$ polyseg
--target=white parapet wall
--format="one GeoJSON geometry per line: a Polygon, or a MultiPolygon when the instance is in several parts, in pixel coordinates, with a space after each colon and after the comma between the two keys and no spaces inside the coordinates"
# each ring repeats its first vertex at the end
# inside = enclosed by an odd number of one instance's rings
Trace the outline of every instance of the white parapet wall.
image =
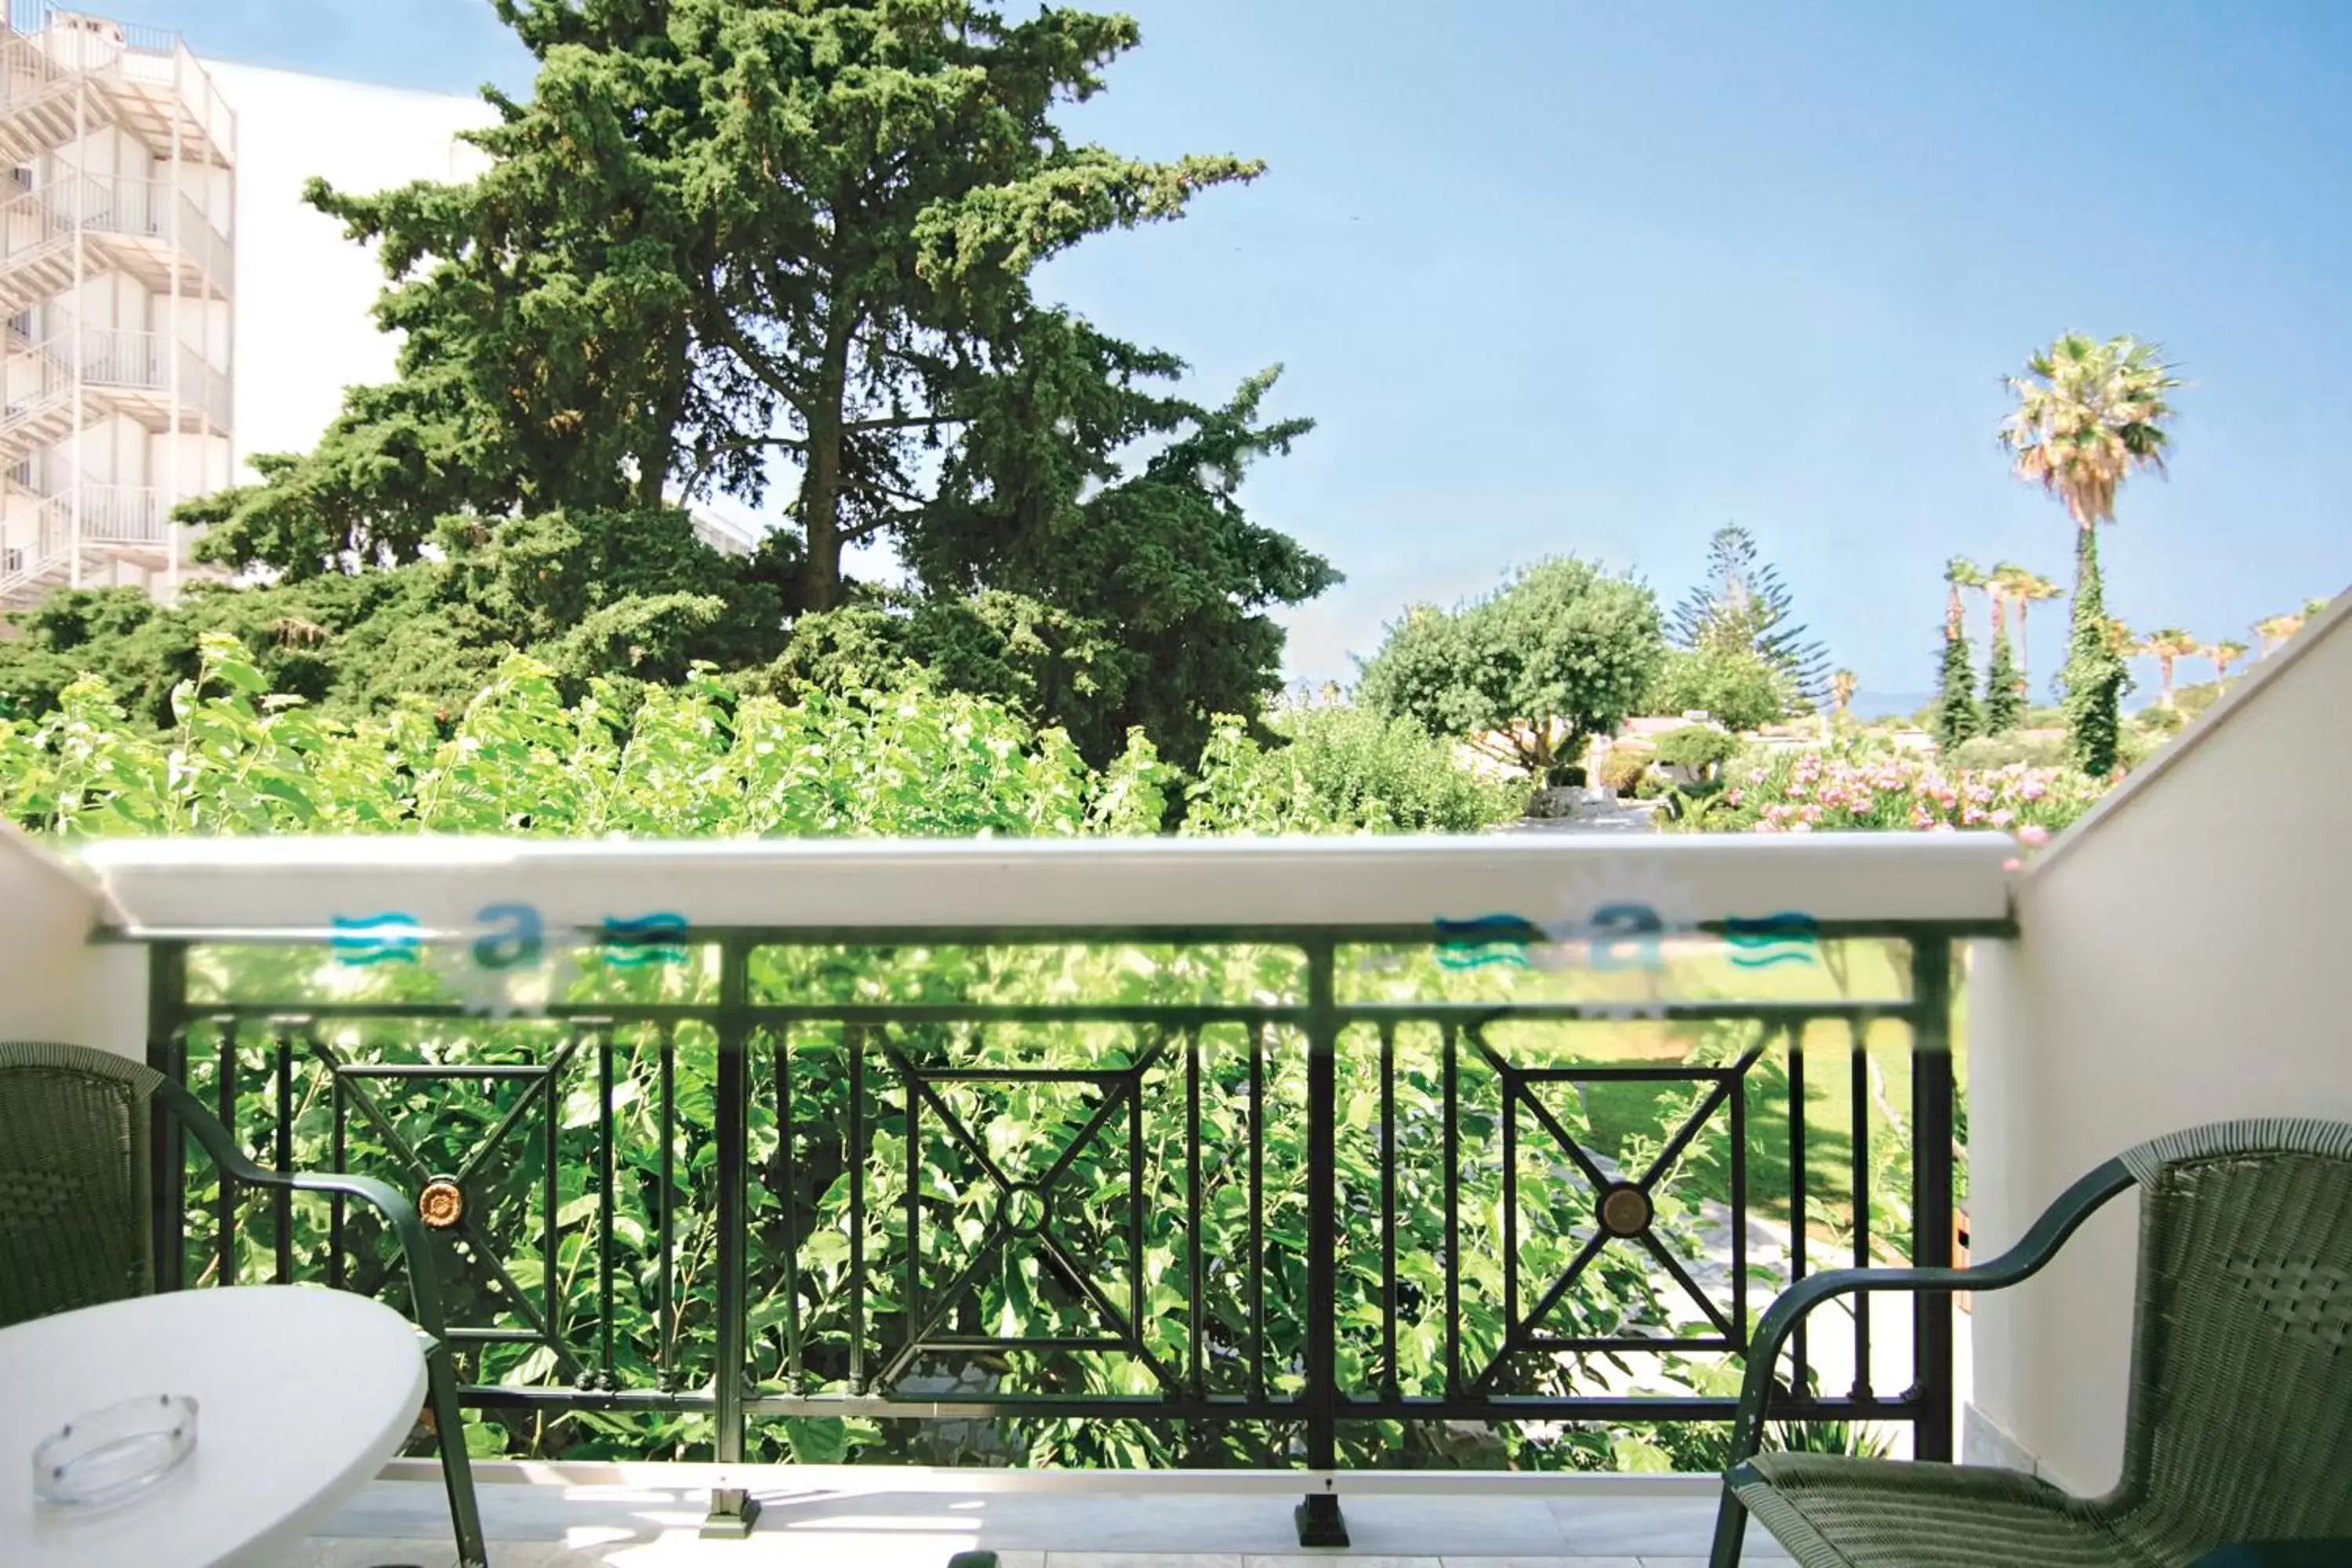
{"type": "Polygon", "coordinates": [[[145,953],[131,945],[93,943],[93,935],[119,920],[95,881],[5,826],[0,824],[0,1039],[49,1041],[86,1045],[143,1058],[146,1013],[145,953]]]}
{"type": "MultiPolygon", "coordinates": [[[[2352,1120],[2352,609],[2347,594],[2068,833],[2018,881],[2016,942],[1979,943],[1971,962],[1969,1101],[1972,1242],[1978,1258],[2005,1247],[2070,1181],[2137,1142],[2187,1125],[2230,1118],[2294,1114],[2352,1120]]],[[[2128,1197],[2096,1218],[2037,1280],[1975,1301],[1975,1399],[1968,1426],[1976,1458],[2032,1460],[2050,1479],[2081,1492],[2105,1490],[2119,1475],[2128,1376],[2137,1216],[2128,1197]]]]}

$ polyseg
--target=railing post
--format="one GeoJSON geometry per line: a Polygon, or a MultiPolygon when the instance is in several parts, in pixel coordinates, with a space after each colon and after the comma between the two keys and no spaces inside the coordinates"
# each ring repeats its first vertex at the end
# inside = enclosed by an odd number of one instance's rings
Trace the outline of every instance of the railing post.
{"type": "MultiPolygon", "coordinates": [[[[154,1288],[160,1292],[182,1289],[184,1271],[184,1133],[177,1116],[151,1116],[149,1208],[154,1288]]],[[[185,1082],[184,997],[185,965],[185,946],[175,942],[155,942],[148,952],[147,1065],[176,1085],[185,1082]]]]}
{"type": "MultiPolygon", "coordinates": [[[[1947,1268],[1952,1263],[1955,1088],[1951,1048],[1952,939],[1940,932],[1920,932],[1911,940],[1913,1004],[1914,1267],[1947,1268]]],[[[1915,1459],[1948,1461],[1953,1457],[1954,1422],[1952,1297],[1947,1291],[1914,1292],[1914,1394],[1921,1408],[1913,1436],[1915,1459]]]]}
{"type": "MultiPolygon", "coordinates": [[[[717,1352],[714,1372],[715,1461],[722,1467],[741,1464],[745,1436],[746,1287],[749,1079],[746,1051],[749,1032],[747,953],[740,938],[730,938],[722,944],[715,1083],[717,1273],[717,1352]]],[[[709,1510],[699,1532],[704,1538],[740,1539],[749,1535],[760,1507],[742,1487],[714,1488],[709,1510]]]]}
{"type": "Polygon", "coordinates": [[[1307,1469],[1325,1473],[1321,1489],[1308,1491],[1293,1514],[1299,1544],[1311,1547],[1346,1547],[1350,1542],[1328,1471],[1337,1468],[1337,1232],[1336,1132],[1339,1118],[1336,1076],[1335,944],[1327,937],[1307,945],[1307,1237],[1304,1408],[1307,1426],[1307,1469]]]}

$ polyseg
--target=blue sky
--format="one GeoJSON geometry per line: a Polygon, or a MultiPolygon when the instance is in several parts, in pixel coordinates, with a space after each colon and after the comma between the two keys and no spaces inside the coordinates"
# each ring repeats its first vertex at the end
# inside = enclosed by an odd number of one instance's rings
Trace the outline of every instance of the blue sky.
{"type": "MultiPolygon", "coordinates": [[[[1053,265],[1042,286],[1113,330],[1184,353],[1211,394],[1269,362],[1287,366],[1277,405],[1321,422],[1296,454],[1252,477],[1254,510],[1334,558],[1349,583],[1291,617],[1293,674],[1345,677],[1408,601],[1453,602],[1543,553],[1575,552],[1638,572],[1671,604],[1698,573],[1708,532],[1729,520],[1750,526],[1797,595],[1800,613],[1871,691],[1922,692],[1932,685],[1945,557],[2008,558],[2070,580],[2072,542],[2060,508],[2010,478],[1995,443],[2003,374],[2062,330],[2158,338],[2187,374],[2170,478],[2135,480],[2105,545],[2110,610],[2142,630],[2175,623],[2212,638],[2352,583],[2352,522],[2342,457],[2352,448],[2352,6],[2329,4],[1627,5],[1490,0],[1447,5],[1362,0],[1128,0],[1146,43],[1069,121],[1076,132],[1143,155],[1234,150],[1270,162],[1263,182],[1208,197],[1182,225],[1106,238],[1053,265]]],[[[117,0],[123,16],[180,27],[200,52],[420,89],[527,86],[529,63],[480,0],[117,0]]],[[[2063,600],[2036,617],[2034,684],[2059,661],[2063,600]]]]}

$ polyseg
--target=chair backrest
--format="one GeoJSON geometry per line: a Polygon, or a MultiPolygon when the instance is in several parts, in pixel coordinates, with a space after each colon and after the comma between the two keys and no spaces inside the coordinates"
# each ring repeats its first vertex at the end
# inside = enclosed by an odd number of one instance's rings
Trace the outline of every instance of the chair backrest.
{"type": "Polygon", "coordinates": [[[142,1064],[81,1047],[0,1041],[0,1327],[57,1312],[146,1293],[152,1287],[148,1213],[152,1096],[162,1077],[142,1064]]]}
{"type": "Polygon", "coordinates": [[[2142,1185],[2142,1233],[2132,1393],[2117,1529],[2157,1561],[2184,1561],[2220,1545],[2253,1541],[2352,1535],[2352,1126],[2307,1121],[2260,1121],[2200,1127],[2143,1145],[2124,1157],[2142,1185]]]}

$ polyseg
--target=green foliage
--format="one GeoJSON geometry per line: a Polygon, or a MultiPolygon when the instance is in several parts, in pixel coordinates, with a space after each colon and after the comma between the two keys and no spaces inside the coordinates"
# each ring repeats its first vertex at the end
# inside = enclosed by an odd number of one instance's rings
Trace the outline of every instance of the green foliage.
{"type": "Polygon", "coordinates": [[[345,721],[266,691],[268,678],[231,637],[209,632],[201,640],[199,673],[172,693],[173,729],[158,736],[134,722],[94,676],[68,685],[55,710],[36,720],[0,721],[0,813],[30,830],[67,837],[129,833],[439,831],[565,836],[1072,834],[1157,829],[1144,801],[1170,782],[1140,737],[1109,771],[1093,773],[1059,731],[1037,731],[985,699],[915,689],[835,695],[811,691],[792,706],[765,696],[739,697],[706,671],[627,695],[602,677],[570,701],[546,664],[512,655],[444,733],[421,700],[345,721]]]}
{"type": "MultiPolygon", "coordinates": [[[[697,659],[786,679],[877,641],[1070,733],[1093,763],[1107,766],[1136,726],[1189,762],[1216,711],[1253,711],[1277,685],[1281,634],[1268,615],[1338,581],[1328,563],[1249,517],[1234,493],[1254,461],[1286,451],[1311,422],[1261,414],[1276,372],[1254,374],[1223,405],[1175,396],[1181,359],[1113,338],[1033,295],[1035,267],[1092,236],[1177,217],[1200,193],[1255,177],[1259,164],[1226,154],[1139,161],[1067,139],[1055,116],[1103,89],[1103,71],[1139,41],[1131,19],[1062,8],[1018,17],[970,0],[701,0],[598,9],[499,0],[499,11],[540,63],[527,100],[490,94],[500,122],[470,136],[490,160],[481,177],[358,195],[313,182],[308,199],[379,250],[388,281],[377,319],[403,337],[394,383],[354,389],[313,451],[256,458],[259,480],[184,504],[207,560],[264,568],[301,600],[309,581],[415,568],[427,578],[404,603],[417,626],[306,616],[329,629],[310,688],[365,707],[404,689],[462,693],[519,647],[570,679],[674,680],[697,659]],[[857,605],[843,551],[886,536],[915,574],[917,594],[872,607],[910,626],[812,629],[787,658],[786,618],[857,605]],[[721,561],[692,547],[677,505],[722,496],[789,519],[752,561],[721,561]]],[[[215,614],[103,663],[149,706],[189,672],[195,632],[220,626],[261,647],[246,612],[215,614]],[[141,667],[138,652],[170,651],[171,668],[141,667]]],[[[0,667],[0,689],[38,707],[68,679],[55,659],[0,667]]]]}
{"type": "Polygon", "coordinates": [[[1189,834],[1351,833],[1370,831],[1475,832],[1517,816],[1524,804],[1525,788],[1477,776],[1460,764],[1452,743],[1430,735],[1408,720],[1383,717],[1364,708],[1342,707],[1297,710],[1276,719],[1276,742],[1261,746],[1236,719],[1221,720],[1207,744],[1182,829],[1189,834]]]}
{"type": "Polygon", "coordinates": [[[1666,653],[1642,706],[1650,712],[1668,715],[1701,710],[1733,731],[1750,731],[1782,719],[1795,704],[1788,677],[1754,651],[1703,647],[1695,650],[1673,649],[1666,653]]]}
{"type": "Polygon", "coordinates": [[[2176,711],[2188,718],[2197,718],[2212,706],[2235,682],[2234,677],[2231,681],[2208,681],[2179,687],[2175,690],[2174,700],[2176,711]]]}
{"type": "Polygon", "coordinates": [[[1676,647],[1688,652],[1753,656],[1777,675],[1785,703],[1811,710],[1828,701],[1829,655],[1824,644],[1806,640],[1806,627],[1793,619],[1791,597],[1772,564],[1759,562],[1754,537],[1743,527],[1729,524],[1711,536],[1706,578],[1679,603],[1672,619],[1671,640],[1676,647]]]}
{"type": "Polygon", "coordinates": [[[1612,731],[1636,709],[1653,679],[1664,648],[1655,602],[1648,588],[1574,557],[1543,561],[1513,575],[1499,590],[1446,611],[1418,605],[1390,627],[1381,648],[1363,668],[1359,699],[1380,713],[1410,718],[1433,735],[1466,738],[1524,768],[1539,784],[1549,784],[1578,760],[1590,735],[1612,731]]]}
{"type": "Polygon", "coordinates": [[[2028,740],[2012,731],[2004,734],[1978,736],[1961,743],[1949,754],[1949,765],[1956,771],[1970,773],[1987,772],[2021,764],[2035,768],[2055,768],[2068,765],[2068,752],[2063,742],[2056,738],[2028,740]]]}
{"type": "Polygon", "coordinates": [[[1711,725],[1691,724],[1662,736],[1656,745],[1657,761],[1703,773],[1722,764],[1738,751],[1738,742],[1729,731],[1711,725]]]}
{"type": "Polygon", "coordinates": [[[1939,675],[1939,694],[1928,726],[1940,748],[1948,751],[1983,731],[1982,718],[1974,697],[1974,679],[1971,657],[1965,632],[1955,619],[1947,628],[1939,675]]]}
{"type": "Polygon", "coordinates": [[[2059,678],[2070,750],[2075,767],[2096,777],[2111,773],[2117,765],[2121,700],[2128,675],[2126,660],[2114,645],[2105,611],[2095,528],[2084,526],[2077,529],[2077,580],[2072,605],[2068,658],[2059,678]]]}
{"type": "Polygon", "coordinates": [[[1622,739],[1612,743],[1600,763],[1597,775],[1599,783],[1625,796],[1633,794],[1648,776],[1652,765],[1657,759],[1655,748],[1645,742],[1622,739]]]}
{"type": "Polygon", "coordinates": [[[138,719],[159,727],[170,723],[169,693],[195,672],[205,635],[224,632],[249,649],[268,689],[347,717],[388,710],[413,697],[444,717],[454,716],[512,652],[524,650],[577,693],[592,677],[608,677],[631,690],[647,682],[678,682],[697,662],[730,668],[773,658],[784,643],[780,594],[697,540],[686,514],[668,510],[580,514],[551,512],[442,531],[447,558],[347,574],[331,573],[255,588],[195,583],[169,608],[121,589],[59,593],[23,617],[18,637],[0,644],[0,684],[26,713],[47,712],[79,674],[100,675],[138,719]]]}
{"type": "Polygon", "coordinates": [[[1984,734],[2000,735],[2019,728],[2023,720],[2026,704],[2021,678],[2019,674],[2005,626],[1996,632],[1987,674],[1981,715],[1984,734]]]}

